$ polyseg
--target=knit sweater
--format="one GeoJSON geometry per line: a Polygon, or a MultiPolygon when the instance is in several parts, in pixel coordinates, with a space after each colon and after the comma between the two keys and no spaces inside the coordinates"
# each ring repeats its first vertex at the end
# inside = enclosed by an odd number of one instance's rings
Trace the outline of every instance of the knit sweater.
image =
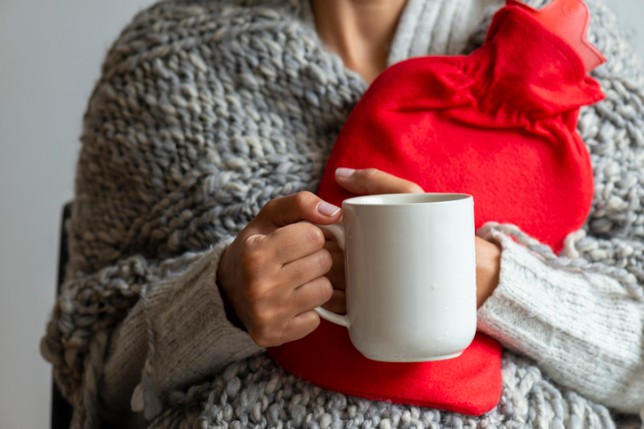
{"type": "MultiPolygon", "coordinates": [[[[593,73],[606,94],[606,101],[582,110],[578,128],[590,152],[594,168],[595,200],[584,228],[570,236],[560,256],[511,225],[488,224],[476,233],[502,245],[499,286],[478,312],[479,328],[504,344],[503,391],[498,407],[481,417],[366,400],[323,390],[290,376],[269,360],[244,331],[229,321],[215,281],[220,255],[234,237],[270,199],[303,190],[315,191],[337,132],[368,84],[319,42],[307,0],[167,0],[139,13],[110,49],[85,115],[72,218],[67,226],[70,236],[70,258],[66,279],[41,345],[43,355],[54,365],[57,383],[75,408],[73,427],[97,427],[101,418],[126,420],[140,427],[444,427],[533,427],[608,428],[627,424],[620,416],[637,414],[644,405],[644,87],[640,63],[620,35],[612,13],[596,0],[588,0],[592,15],[590,39],[609,60],[593,73]],[[136,415],[125,416],[131,405],[136,415]]],[[[453,55],[471,51],[482,42],[491,15],[501,4],[501,0],[408,0],[388,56],[390,64],[412,56],[431,54],[453,55]]],[[[530,0],[528,4],[541,7],[543,0],[530,0]]]]}

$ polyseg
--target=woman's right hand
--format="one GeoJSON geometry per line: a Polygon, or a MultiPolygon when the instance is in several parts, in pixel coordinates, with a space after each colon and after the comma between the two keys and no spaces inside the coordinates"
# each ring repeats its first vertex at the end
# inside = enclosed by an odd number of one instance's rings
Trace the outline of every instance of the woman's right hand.
{"type": "Polygon", "coordinates": [[[325,237],[321,229],[313,224],[329,224],[339,221],[341,209],[325,202],[310,192],[301,192],[292,195],[275,199],[266,204],[258,214],[241,232],[223,254],[218,268],[217,281],[220,289],[254,341],[261,347],[276,346],[302,338],[314,330],[321,322],[314,308],[327,303],[333,295],[333,288],[326,275],[334,263],[331,254],[325,247],[325,237]]]}

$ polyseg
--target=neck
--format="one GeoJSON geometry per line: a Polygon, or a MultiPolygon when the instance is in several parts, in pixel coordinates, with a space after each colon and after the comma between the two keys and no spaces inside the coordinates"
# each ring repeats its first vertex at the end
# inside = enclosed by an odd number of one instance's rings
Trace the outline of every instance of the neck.
{"type": "Polygon", "coordinates": [[[316,28],[320,38],[327,48],[340,56],[347,67],[361,74],[367,82],[371,82],[380,72],[386,68],[389,49],[394,36],[399,19],[407,0],[311,0],[312,7],[315,18],[316,28]]]}

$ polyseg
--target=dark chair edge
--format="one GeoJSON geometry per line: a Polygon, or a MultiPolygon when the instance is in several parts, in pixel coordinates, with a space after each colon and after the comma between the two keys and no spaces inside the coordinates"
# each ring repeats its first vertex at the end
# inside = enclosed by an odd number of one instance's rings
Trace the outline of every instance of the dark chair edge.
{"type": "MultiPolygon", "coordinates": [[[[52,392],[51,415],[51,429],[69,429],[72,416],[72,407],[62,395],[52,375],[52,392]]],[[[68,260],[68,253],[67,232],[65,226],[66,221],[70,218],[73,203],[69,202],[63,206],[60,229],[57,282],[56,297],[60,292],[61,286],[64,280],[65,270],[68,260]]]]}

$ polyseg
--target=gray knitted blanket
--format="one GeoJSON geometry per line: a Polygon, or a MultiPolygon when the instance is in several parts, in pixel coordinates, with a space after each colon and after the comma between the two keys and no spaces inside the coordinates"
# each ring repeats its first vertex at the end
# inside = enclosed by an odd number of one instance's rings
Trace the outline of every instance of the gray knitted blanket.
{"type": "MultiPolygon", "coordinates": [[[[135,305],[143,292],[173,276],[198,253],[231,239],[272,198],[304,190],[316,191],[329,152],[346,117],[367,86],[363,80],[319,44],[305,0],[168,0],[140,13],[120,36],[108,54],[85,116],[78,167],[74,213],[69,225],[71,258],[65,283],[42,344],[43,355],[54,365],[57,382],[75,407],[74,427],[96,427],[101,373],[113,331],[135,305]]],[[[503,359],[503,393],[498,408],[480,417],[353,398],[320,389],[286,374],[262,354],[229,364],[222,373],[165,395],[163,409],[148,425],[152,428],[189,427],[278,427],[577,428],[615,428],[618,414],[544,375],[542,364],[508,351],[503,359]]],[[[612,14],[596,0],[589,0],[593,15],[590,39],[609,60],[594,72],[606,95],[606,100],[582,111],[578,128],[591,153],[595,176],[595,200],[583,234],[577,234],[560,256],[511,227],[493,226],[497,234],[511,235],[553,269],[604,274],[618,281],[620,293],[637,302],[644,301],[644,88],[640,64],[621,37],[612,14]]],[[[467,33],[455,33],[450,37],[459,44],[424,40],[423,28],[401,28],[390,61],[418,54],[413,46],[442,46],[445,54],[467,52],[483,42],[491,11],[467,33]]],[[[410,0],[408,7],[427,19],[440,1],[410,0]]],[[[545,0],[531,0],[526,3],[539,7],[545,0]]],[[[644,348],[638,358],[644,369],[644,348]]]]}

